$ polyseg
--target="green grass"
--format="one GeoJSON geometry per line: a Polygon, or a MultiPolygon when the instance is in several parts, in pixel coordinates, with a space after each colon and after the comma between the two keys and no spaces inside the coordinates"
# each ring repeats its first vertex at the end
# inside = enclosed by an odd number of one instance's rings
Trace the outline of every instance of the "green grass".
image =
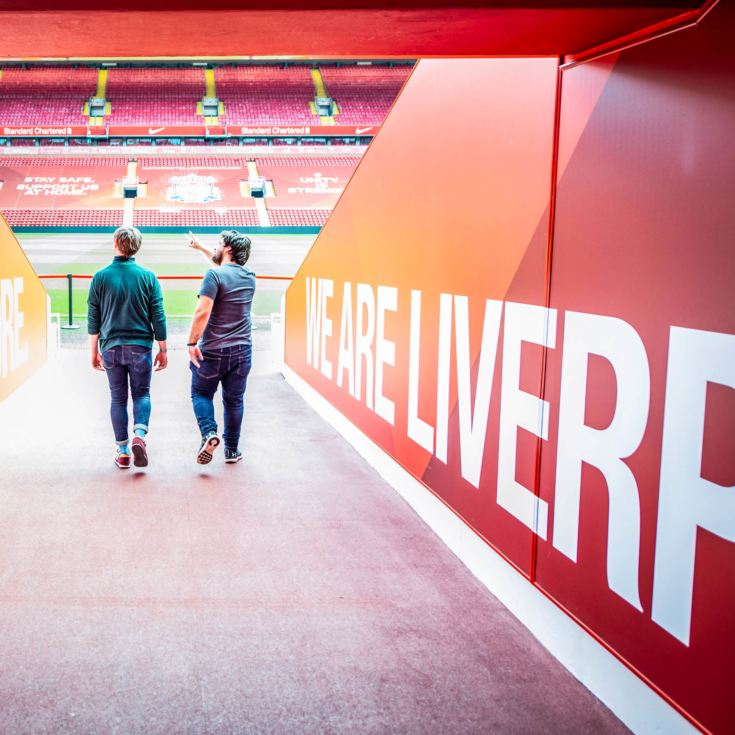
{"type": "MultiPolygon", "coordinates": [[[[157,263],[155,253],[150,253],[150,260],[143,251],[139,262],[159,275],[181,275],[196,276],[197,279],[178,281],[162,280],[165,310],[169,318],[190,319],[196,307],[197,301],[196,294],[200,281],[208,267],[204,260],[196,259],[191,262],[157,263]]],[[[79,260],[56,263],[45,263],[38,268],[42,273],[57,275],[71,273],[81,275],[91,275],[109,265],[112,253],[104,254],[95,246],[86,252],[78,252],[79,260]]],[[[253,315],[266,316],[280,309],[281,296],[288,284],[284,282],[262,281],[258,286],[253,305],[253,315]]],[[[68,295],[66,278],[43,280],[51,301],[52,313],[61,313],[63,321],[68,319],[68,295]]],[[[86,302],[89,279],[74,280],[72,295],[74,320],[78,322],[86,318],[87,307],[86,302]]],[[[38,238],[47,239],[55,233],[46,232],[22,233],[19,238],[21,244],[33,241],[38,238]]],[[[270,241],[283,239],[294,240],[294,234],[255,235],[258,241],[270,241]]],[[[171,233],[145,234],[144,242],[171,241],[171,233]]],[[[182,252],[186,252],[185,241],[182,234],[182,252]]]]}

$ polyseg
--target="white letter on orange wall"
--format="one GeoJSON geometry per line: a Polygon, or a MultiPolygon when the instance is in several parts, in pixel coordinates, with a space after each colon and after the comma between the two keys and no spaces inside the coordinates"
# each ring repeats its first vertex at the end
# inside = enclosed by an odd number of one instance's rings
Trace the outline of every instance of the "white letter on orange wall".
{"type": "Polygon", "coordinates": [[[433,427],[418,417],[418,406],[420,366],[421,297],[421,290],[411,290],[411,299],[409,354],[408,408],[407,436],[429,452],[433,451],[434,434],[433,427]]]}
{"type": "Polygon", "coordinates": [[[306,363],[315,367],[318,365],[319,336],[319,332],[321,320],[320,310],[321,306],[321,297],[320,292],[321,280],[307,276],[306,281],[306,363]],[[317,287],[317,282],[319,285],[319,290],[317,287]]]}
{"type": "Polygon", "coordinates": [[[447,462],[449,398],[449,390],[451,358],[452,316],[452,295],[441,293],[440,299],[439,339],[438,348],[437,397],[436,442],[435,456],[443,462],[447,462]]]}
{"type": "MultiPolygon", "coordinates": [[[[670,333],[663,434],[653,591],[652,620],[688,646],[690,637],[697,532],[700,527],[730,542],[735,542],[735,488],[720,485],[701,477],[707,384],[711,382],[735,388],[735,335],[672,327],[670,333]]],[[[727,578],[723,584],[732,584],[727,578]]]]}
{"type": "Polygon", "coordinates": [[[13,332],[13,312],[14,308],[13,287],[11,279],[2,279],[0,282],[0,377],[6,377],[12,369],[15,362],[14,347],[15,344],[13,332]]]}
{"type": "Polygon", "coordinates": [[[20,309],[19,298],[24,289],[24,282],[22,277],[16,277],[13,282],[14,284],[14,304],[15,318],[14,331],[15,353],[15,369],[19,368],[27,361],[28,355],[28,347],[27,340],[21,347],[20,336],[20,331],[24,326],[24,314],[20,309]]]}
{"type": "Polygon", "coordinates": [[[352,294],[351,282],[344,283],[342,309],[337,375],[337,387],[342,387],[344,370],[348,371],[348,389],[350,394],[354,394],[354,365],[355,361],[353,329],[352,294]]]}
{"type": "Polygon", "coordinates": [[[333,281],[329,279],[321,279],[321,284],[320,291],[321,305],[320,309],[321,315],[321,364],[320,368],[323,375],[328,379],[332,379],[332,366],[326,355],[326,338],[332,335],[332,320],[327,317],[327,302],[333,295],[333,281]]]}
{"type": "Polygon", "coordinates": [[[371,349],[375,333],[375,299],[372,287],[367,284],[358,283],[356,287],[356,352],[355,375],[355,391],[353,395],[359,402],[362,398],[362,366],[364,357],[366,377],[365,383],[366,403],[368,408],[373,409],[373,358],[371,349]]]}
{"type": "Polygon", "coordinates": [[[639,591],[640,504],[637,484],[633,473],[623,460],[633,454],[641,442],[648,418],[650,395],[650,372],[645,348],[638,333],[625,321],[611,317],[572,312],[566,312],[561,379],[558,447],[554,513],[553,546],[573,561],[577,561],[582,462],[595,467],[604,475],[608,490],[607,580],[609,588],[639,610],[642,610],[639,591]],[[589,354],[599,355],[610,363],[615,373],[617,390],[615,412],[609,426],[601,431],[585,425],[585,402],[589,354]]]}
{"type": "Polygon", "coordinates": [[[394,426],[395,405],[393,401],[383,396],[383,367],[387,364],[395,367],[395,343],[386,339],[384,335],[385,327],[385,311],[397,311],[397,289],[394,287],[378,286],[377,293],[377,323],[375,369],[375,412],[389,423],[394,426]]]}
{"type": "Polygon", "coordinates": [[[520,390],[521,356],[522,341],[554,348],[556,339],[556,310],[534,305],[506,302],[505,311],[500,415],[499,424],[497,496],[498,504],[541,537],[547,539],[548,504],[516,480],[516,463],[517,431],[519,427],[545,440],[548,438],[548,422],[549,404],[539,397],[520,390]]]}
{"type": "Polygon", "coordinates": [[[464,296],[454,296],[455,316],[459,431],[461,466],[461,475],[475,487],[479,488],[493,378],[495,368],[503,302],[489,299],[486,301],[474,404],[472,400],[469,331],[469,313],[468,298],[464,296]]]}

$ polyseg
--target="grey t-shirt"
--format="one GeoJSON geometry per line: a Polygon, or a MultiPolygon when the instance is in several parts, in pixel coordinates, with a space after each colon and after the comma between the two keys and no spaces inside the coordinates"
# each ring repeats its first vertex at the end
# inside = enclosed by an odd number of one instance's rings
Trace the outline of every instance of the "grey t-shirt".
{"type": "Polygon", "coordinates": [[[198,294],[214,299],[214,305],[208,322],[200,341],[200,349],[205,351],[243,344],[251,344],[251,310],[256,282],[256,275],[247,267],[234,264],[227,264],[217,268],[207,270],[198,294]]]}

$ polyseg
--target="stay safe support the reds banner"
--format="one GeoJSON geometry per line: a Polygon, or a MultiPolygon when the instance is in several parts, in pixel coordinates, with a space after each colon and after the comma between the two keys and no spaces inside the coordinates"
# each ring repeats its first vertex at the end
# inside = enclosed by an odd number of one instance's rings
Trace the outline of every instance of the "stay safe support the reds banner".
{"type": "Polygon", "coordinates": [[[554,59],[421,60],[286,295],[286,364],[450,507],[493,547],[700,728],[731,733],[735,614],[735,313],[733,298],[735,226],[730,213],[735,190],[735,150],[729,141],[735,120],[735,90],[721,83],[735,72],[725,22],[714,13],[701,26],[563,72],[553,242],[548,239],[558,66],[554,59]],[[440,112],[470,99],[479,88],[484,95],[469,115],[452,121],[440,112]]]}
{"type": "Polygon", "coordinates": [[[0,209],[6,210],[13,209],[120,209],[122,204],[121,190],[116,195],[116,186],[126,171],[126,158],[95,159],[90,157],[42,157],[6,156],[0,158],[0,209]]]}

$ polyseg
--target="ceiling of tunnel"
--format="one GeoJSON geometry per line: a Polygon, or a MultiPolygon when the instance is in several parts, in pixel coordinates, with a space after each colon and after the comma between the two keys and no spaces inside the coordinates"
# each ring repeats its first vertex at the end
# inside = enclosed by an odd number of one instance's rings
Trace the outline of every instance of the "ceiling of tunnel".
{"type": "Polygon", "coordinates": [[[209,0],[205,3],[188,0],[112,0],[103,4],[93,0],[0,0],[0,59],[79,58],[137,58],[160,57],[201,58],[270,56],[315,58],[344,57],[352,58],[495,55],[561,55],[578,53],[645,28],[687,16],[704,4],[702,0],[609,0],[605,2],[576,0],[471,0],[455,4],[444,0],[308,0],[300,2],[293,0],[209,0]]]}

